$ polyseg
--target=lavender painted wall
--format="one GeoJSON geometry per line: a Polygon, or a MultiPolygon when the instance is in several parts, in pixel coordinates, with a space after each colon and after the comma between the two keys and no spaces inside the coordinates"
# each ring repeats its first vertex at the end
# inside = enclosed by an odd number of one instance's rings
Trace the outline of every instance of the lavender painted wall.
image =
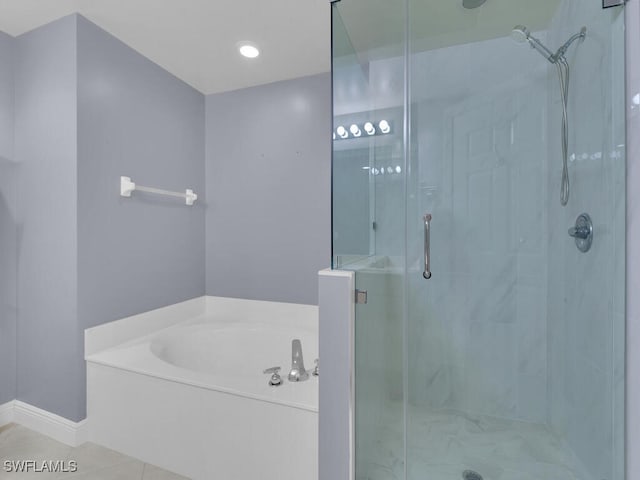
{"type": "Polygon", "coordinates": [[[318,297],[317,271],[330,265],[331,234],[330,213],[331,118],[330,74],[308,77],[208,96],[206,100],[207,135],[206,164],[207,212],[206,216],[207,268],[207,294],[214,295],[297,303],[316,304],[318,297]]]}
{"type": "Polygon", "coordinates": [[[16,178],[17,170],[13,150],[13,57],[14,39],[0,32],[0,405],[14,399],[16,388],[16,309],[17,241],[16,178]]]}
{"type": "Polygon", "coordinates": [[[204,96],[80,16],[72,15],[23,35],[16,40],[15,156],[20,166],[20,208],[21,228],[18,284],[19,314],[17,399],[75,421],[86,417],[86,399],[83,333],[85,328],[205,294],[204,141],[204,96]],[[130,200],[119,197],[119,176],[126,175],[141,183],[178,190],[192,188],[201,196],[195,207],[187,207],[180,201],[136,194],[130,200]]]}
{"type": "Polygon", "coordinates": [[[80,420],[85,394],[80,391],[82,354],[78,340],[80,328],[77,319],[77,236],[76,77],[76,18],[69,16],[16,38],[15,75],[15,158],[19,166],[19,181],[18,200],[20,221],[18,269],[17,399],[74,420],[80,420]]]}
{"type": "Polygon", "coordinates": [[[204,96],[84,18],[78,17],[78,157],[79,313],[82,329],[144,311],[179,302],[204,294],[205,275],[204,262],[205,209],[204,158],[204,96]],[[141,184],[180,191],[190,187],[200,196],[194,207],[188,207],[180,200],[135,192],[130,200],[119,196],[119,179],[121,175],[129,176],[141,184]]]}
{"type": "MultiPolygon", "coordinates": [[[[78,16],[78,315],[80,327],[78,341],[82,346],[82,332],[86,328],[203,295],[205,291],[205,247],[204,96],[84,18],[78,16]],[[130,198],[119,197],[119,179],[122,174],[141,184],[174,190],[193,189],[200,197],[192,208],[180,200],[136,193],[130,198]]],[[[83,372],[79,394],[85,391],[83,372]]],[[[84,373],[84,360],[78,357],[79,366],[84,373]]],[[[84,408],[77,415],[84,416],[84,408]]]]}

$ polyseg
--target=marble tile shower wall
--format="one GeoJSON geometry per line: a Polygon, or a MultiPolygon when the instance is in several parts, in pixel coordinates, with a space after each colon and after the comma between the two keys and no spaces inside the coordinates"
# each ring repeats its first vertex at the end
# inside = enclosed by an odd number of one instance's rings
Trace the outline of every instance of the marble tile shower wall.
{"type": "MultiPolygon", "coordinates": [[[[440,85],[438,99],[421,99],[413,108],[418,153],[412,160],[417,174],[411,195],[418,197],[419,211],[411,212],[410,218],[426,211],[433,213],[433,269],[438,280],[427,285],[420,275],[410,275],[410,388],[410,401],[414,404],[537,422],[546,421],[547,382],[546,271],[545,145],[546,139],[546,97],[545,66],[507,37],[494,40],[428,52],[414,58],[414,70],[419,80],[412,84],[440,85]],[[474,72],[483,72],[484,76],[472,90],[456,83],[474,76],[474,72]],[[507,72],[503,61],[506,57],[515,59],[507,72]],[[442,70],[427,69],[428,64],[444,65],[442,70]]],[[[409,247],[416,254],[411,263],[419,271],[420,241],[409,247]]],[[[409,237],[421,240],[418,224],[409,237]]]]}
{"type": "Polygon", "coordinates": [[[548,154],[550,165],[547,181],[551,202],[549,210],[548,263],[549,419],[553,428],[562,435],[593,476],[598,479],[622,478],[622,473],[613,469],[613,464],[622,467],[622,449],[613,450],[622,438],[624,358],[625,179],[624,70],[623,17],[619,8],[602,11],[600,2],[585,2],[581,0],[564,0],[548,30],[550,44],[559,45],[584,25],[589,29],[585,41],[568,54],[572,70],[569,114],[571,119],[570,150],[571,197],[566,208],[559,204],[560,155],[560,102],[555,72],[551,72],[549,106],[550,112],[548,154]],[[594,246],[587,254],[580,253],[567,235],[567,230],[581,212],[588,212],[595,224],[594,246]]]}
{"type": "MultiPolygon", "coordinates": [[[[602,10],[598,1],[563,0],[547,32],[535,33],[545,42],[557,47],[585,24],[589,30],[587,40],[568,52],[572,68],[570,101],[572,194],[568,207],[560,207],[560,103],[556,70],[533,50],[511,40],[506,32],[503,38],[418,53],[411,57],[411,161],[406,207],[402,187],[389,178],[376,178],[376,222],[392,225],[396,236],[375,233],[377,255],[402,253],[402,215],[410,219],[407,243],[408,267],[409,362],[408,401],[415,406],[433,409],[452,409],[550,425],[578,455],[595,478],[622,478],[610,465],[619,463],[622,450],[612,448],[621,437],[611,428],[611,416],[622,426],[624,311],[624,161],[623,68],[622,19],[619,9],[602,10]],[[583,210],[593,215],[597,241],[589,254],[579,254],[566,231],[583,210]],[[421,278],[422,226],[420,219],[424,211],[433,213],[432,244],[434,281],[427,283],[421,278]]],[[[370,64],[369,87],[384,106],[399,105],[384,89],[402,82],[397,58],[370,64]]],[[[401,320],[403,298],[389,294],[374,320],[390,328],[401,320]]],[[[390,399],[401,399],[401,365],[380,365],[375,370],[387,383],[390,399]]],[[[388,337],[386,358],[401,358],[401,345],[397,337],[388,337]]]]}

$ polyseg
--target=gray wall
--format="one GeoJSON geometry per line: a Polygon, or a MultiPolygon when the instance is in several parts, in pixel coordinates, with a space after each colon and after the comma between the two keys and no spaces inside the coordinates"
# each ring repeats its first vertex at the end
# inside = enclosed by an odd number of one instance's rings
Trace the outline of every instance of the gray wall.
{"type": "Polygon", "coordinates": [[[70,16],[21,36],[16,41],[15,156],[20,165],[20,210],[21,222],[19,273],[18,399],[75,421],[86,416],[85,367],[83,356],[83,333],[85,328],[205,294],[204,96],[80,16],[70,16]],[[179,190],[192,188],[201,196],[195,207],[187,207],[178,200],[138,194],[129,199],[119,197],[119,176],[128,175],[141,184],[179,190]]]}
{"type": "Polygon", "coordinates": [[[76,17],[67,17],[16,38],[15,77],[15,156],[20,168],[18,197],[20,220],[18,271],[18,365],[17,398],[28,403],[71,419],[79,420],[84,396],[79,393],[82,354],[77,341],[79,329],[77,318],[77,233],[76,210],[77,203],[76,110],[76,17]]]}
{"type": "Polygon", "coordinates": [[[205,255],[204,96],[80,16],[78,22],[78,154],[79,318],[83,329],[125,316],[204,295],[205,272],[203,259],[205,255]],[[194,207],[188,207],[179,199],[136,193],[130,199],[119,197],[120,175],[130,176],[138,184],[180,191],[190,187],[200,196],[194,207]]]}
{"type": "Polygon", "coordinates": [[[13,152],[13,54],[14,40],[6,34],[0,33],[0,405],[14,399],[16,391],[16,318],[17,231],[16,194],[16,176],[17,170],[13,152]]]}
{"type": "MultiPolygon", "coordinates": [[[[78,17],[78,299],[79,335],[86,328],[127,316],[204,295],[205,291],[205,240],[204,96],[84,18],[78,17]],[[131,198],[119,197],[119,179],[121,175],[129,176],[139,184],[181,191],[191,187],[200,197],[193,207],[187,207],[181,200],[135,193],[131,198]]],[[[84,373],[84,362],[79,358],[79,366],[84,373]]],[[[78,416],[84,416],[84,405],[78,416]]]]}
{"type": "Polygon", "coordinates": [[[316,304],[318,297],[317,271],[330,265],[331,238],[330,233],[331,95],[330,74],[323,74],[236,91],[206,96],[206,178],[208,207],[206,216],[207,266],[207,294],[224,296],[297,303],[316,304]]]}
{"type": "MultiPolygon", "coordinates": [[[[313,304],[317,302],[317,271],[330,263],[330,76],[326,74],[208,97],[205,122],[205,97],[81,17],[71,15],[15,39],[15,160],[19,167],[19,215],[17,379],[16,398],[75,421],[85,418],[85,377],[82,345],[84,328],[205,294],[205,266],[209,294],[313,304]],[[128,175],[141,184],[176,189],[193,188],[201,197],[191,209],[175,200],[135,193],[132,199],[119,198],[119,175],[128,175]],[[205,135],[208,147],[208,164],[205,173],[205,135]],[[205,233],[205,204],[209,209],[205,233]]],[[[12,385],[10,358],[6,385],[12,385]]],[[[3,354],[12,355],[11,346],[3,354]]]]}

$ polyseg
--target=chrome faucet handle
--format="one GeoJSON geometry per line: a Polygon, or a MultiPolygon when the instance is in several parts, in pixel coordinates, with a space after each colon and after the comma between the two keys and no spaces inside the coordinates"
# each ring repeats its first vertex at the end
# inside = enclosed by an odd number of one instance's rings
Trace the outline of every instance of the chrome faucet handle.
{"type": "Polygon", "coordinates": [[[572,237],[582,239],[587,239],[591,233],[591,230],[587,227],[572,227],[568,230],[568,234],[572,237]]]}
{"type": "Polygon", "coordinates": [[[280,369],[281,371],[281,366],[276,366],[264,370],[263,373],[266,374],[272,374],[268,382],[270,386],[278,386],[282,384],[282,379],[280,375],[279,374],[280,369]]]}
{"type": "Polygon", "coordinates": [[[309,379],[309,372],[306,371],[304,365],[301,341],[298,339],[294,339],[292,342],[292,365],[288,377],[289,382],[296,382],[305,381],[309,379]]]}
{"type": "Polygon", "coordinates": [[[315,376],[319,376],[319,359],[315,359],[314,364],[315,362],[315,367],[313,371],[312,370],[312,375],[315,376]]]}
{"type": "Polygon", "coordinates": [[[589,215],[585,213],[579,215],[575,222],[575,225],[568,229],[568,234],[574,238],[576,246],[581,252],[586,253],[591,247],[593,240],[594,230],[592,221],[589,215]]]}

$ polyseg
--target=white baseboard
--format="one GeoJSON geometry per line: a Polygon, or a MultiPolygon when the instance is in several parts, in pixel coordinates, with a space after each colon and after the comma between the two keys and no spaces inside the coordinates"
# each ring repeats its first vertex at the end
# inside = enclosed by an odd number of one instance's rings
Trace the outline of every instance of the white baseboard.
{"type": "Polygon", "coordinates": [[[16,423],[65,444],[73,447],[78,446],[87,441],[88,434],[86,420],[75,422],[28,404],[21,401],[16,400],[0,406],[0,426],[10,423],[16,423]]]}

